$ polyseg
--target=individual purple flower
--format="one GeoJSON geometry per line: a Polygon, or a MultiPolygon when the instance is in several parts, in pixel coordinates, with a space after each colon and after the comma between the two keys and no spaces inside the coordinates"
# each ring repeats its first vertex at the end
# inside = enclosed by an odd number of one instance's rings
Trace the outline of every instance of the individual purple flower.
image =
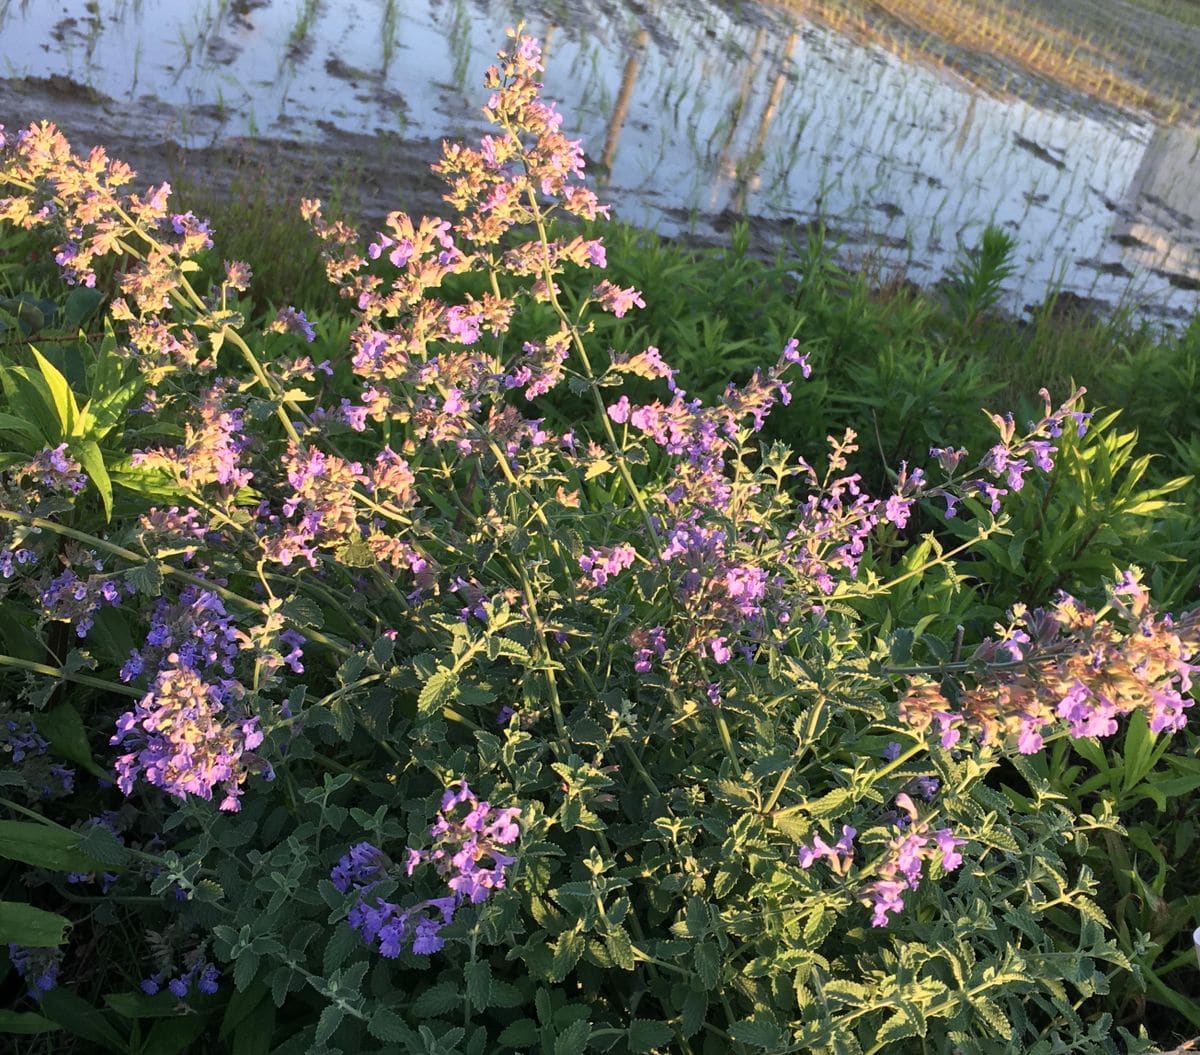
{"type": "Polygon", "coordinates": [[[963,858],[957,849],[966,844],[967,840],[953,835],[950,829],[944,828],[935,832],[934,836],[937,848],[942,853],[942,867],[947,872],[954,871],[962,864],[963,858]]]}
{"type": "Polygon", "coordinates": [[[913,499],[896,494],[889,497],[885,504],[884,511],[884,519],[891,523],[899,530],[903,530],[908,523],[913,503],[913,499]]]}
{"type": "Polygon", "coordinates": [[[937,792],[940,786],[940,782],[937,778],[926,776],[914,778],[913,785],[917,793],[926,801],[930,801],[937,792]]]}
{"type": "Polygon", "coordinates": [[[787,343],[782,353],[782,359],[786,362],[801,366],[802,376],[806,379],[811,378],[812,368],[808,360],[807,354],[799,352],[799,342],[796,338],[792,338],[787,343]]]}
{"type": "Polygon", "coordinates": [[[349,893],[352,889],[368,891],[385,878],[390,862],[384,852],[367,841],[358,844],[342,857],[332,871],[330,877],[336,889],[343,894],[349,893]]]}
{"type": "Polygon", "coordinates": [[[447,309],[445,317],[448,331],[463,345],[472,345],[478,341],[484,319],[482,312],[472,311],[469,307],[457,305],[447,309]]]}
{"type": "Polygon", "coordinates": [[[609,311],[618,318],[623,317],[632,307],[645,308],[645,303],[639,291],[634,288],[621,288],[605,279],[594,288],[593,295],[598,305],[603,309],[609,311]]]}
{"type": "Polygon", "coordinates": [[[713,638],[708,642],[708,646],[714,661],[719,664],[723,665],[728,663],[732,657],[732,652],[727,643],[727,638],[724,636],[718,636],[713,638]]]}
{"type": "Polygon", "coordinates": [[[945,473],[952,474],[957,468],[961,460],[967,453],[966,448],[942,448],[930,447],[929,455],[937,460],[939,465],[945,473]]]}
{"type": "Polygon", "coordinates": [[[315,330],[302,311],[290,306],[279,309],[271,324],[267,327],[267,332],[290,333],[302,336],[307,343],[312,343],[316,338],[315,330]]]}
{"type": "Polygon", "coordinates": [[[636,550],[630,544],[623,544],[615,547],[600,548],[592,547],[588,553],[581,557],[579,562],[581,570],[590,575],[595,588],[604,588],[609,578],[616,575],[633,564],[637,556],[636,550]]]}
{"type": "Polygon", "coordinates": [[[819,859],[827,859],[833,872],[838,875],[847,874],[855,856],[853,842],[857,834],[856,829],[844,824],[840,839],[832,846],[826,843],[820,835],[813,836],[811,844],[802,844],[798,851],[798,859],[800,867],[807,870],[819,859]]]}

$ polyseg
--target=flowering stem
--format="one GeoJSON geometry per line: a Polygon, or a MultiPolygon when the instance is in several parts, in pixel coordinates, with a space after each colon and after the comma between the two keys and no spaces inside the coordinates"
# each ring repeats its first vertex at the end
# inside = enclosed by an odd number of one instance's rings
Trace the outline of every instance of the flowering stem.
{"type": "Polygon", "coordinates": [[[14,667],[60,680],[67,681],[136,698],[140,697],[144,694],[128,686],[83,674],[67,671],[63,668],[30,661],[0,653],[0,666],[14,667]]]}
{"type": "Polygon", "coordinates": [[[241,336],[231,327],[225,326],[220,332],[238,348],[259,383],[273,399],[280,399],[280,404],[275,411],[288,437],[299,450],[301,442],[300,436],[292,422],[287,409],[295,411],[301,418],[305,417],[298,406],[291,401],[282,398],[262,368],[253,352],[241,336]]]}
{"type": "MultiPolygon", "coordinates": [[[[533,189],[529,187],[527,194],[531,211],[542,247],[546,250],[543,256],[543,277],[546,284],[549,302],[562,323],[568,330],[587,379],[594,382],[595,375],[577,326],[570,321],[558,298],[549,263],[549,238],[542,212],[533,189]]],[[[622,449],[618,443],[601,396],[594,384],[588,387],[610,447],[615,456],[620,474],[646,526],[649,537],[653,540],[657,549],[659,545],[658,533],[640,490],[633,479],[622,449]]]]}
{"type": "MultiPolygon", "coordinates": [[[[224,587],[155,559],[114,544],[90,534],[70,528],[47,519],[13,511],[0,509],[0,520],[12,521],[74,539],[135,564],[143,565],[153,559],[163,574],[214,593],[224,599],[261,614],[264,606],[260,603],[246,598],[224,587]]],[[[308,638],[342,655],[348,655],[354,650],[312,628],[306,628],[305,633],[308,638]]]]}

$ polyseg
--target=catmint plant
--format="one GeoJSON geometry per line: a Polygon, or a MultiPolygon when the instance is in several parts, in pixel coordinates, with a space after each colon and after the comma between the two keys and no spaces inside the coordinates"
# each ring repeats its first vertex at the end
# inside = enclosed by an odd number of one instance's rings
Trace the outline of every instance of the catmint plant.
{"type": "MultiPolygon", "coordinates": [[[[866,486],[853,430],[807,453],[762,441],[768,417],[821,368],[794,337],[764,351],[764,366],[708,403],[688,394],[686,373],[655,345],[607,348],[594,338],[596,314],[634,318],[650,294],[612,280],[599,226],[609,212],[585,182],[583,147],[542,92],[540,46],[518,29],[485,77],[488,136],[442,147],[448,219],[395,212],[365,237],[312,200],[303,203],[342,309],[323,318],[291,303],[264,318],[248,318],[249,267],[215,257],[221,231],[172,205],[169,185],[133,191],[134,173],[99,150],[80,158],[47,122],[3,138],[0,221],[44,239],[65,284],[104,290],[106,336],[91,362],[93,389],[123,401],[120,428],[46,357],[0,362],[8,399],[38,408],[50,431],[0,467],[0,598],[17,632],[1,654],[9,751],[75,762],[75,786],[48,800],[2,798],[12,824],[33,825],[50,848],[27,850],[48,950],[66,943],[68,923],[123,959],[116,1014],[193,1017],[214,1042],[302,1051],[837,1052],[932,1049],[1108,1050],[1104,987],[1137,966],[1107,925],[1093,874],[1063,859],[1091,831],[1119,836],[1118,817],[1061,810],[1031,758],[1053,742],[1107,735],[1128,715],[1144,713],[1155,736],[1186,730],[1198,619],[1157,614],[1135,572],[1115,583],[1103,608],[1065,595],[916,666],[914,628],[868,614],[898,592],[917,592],[928,609],[917,630],[937,641],[973,550],[1005,531],[1007,502],[1055,469],[1065,432],[1089,426],[1080,391],[1027,424],[991,414],[996,441],[976,456],[946,437],[924,465],[897,465],[881,494],[866,486]],[[108,892],[81,894],[83,876],[111,876],[108,892]]],[[[98,954],[63,959],[56,981],[89,996],[110,984],[98,954]]],[[[50,998],[42,1010],[65,1029],[81,1028],[50,998]]]]}

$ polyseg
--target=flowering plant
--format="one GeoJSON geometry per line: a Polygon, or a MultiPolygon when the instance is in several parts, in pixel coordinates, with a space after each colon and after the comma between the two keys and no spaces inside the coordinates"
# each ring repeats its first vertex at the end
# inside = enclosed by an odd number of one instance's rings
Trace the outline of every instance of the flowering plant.
{"type": "Polygon", "coordinates": [[[126,1021],[155,1016],[251,1050],[464,1052],[513,1051],[880,1051],[918,1036],[979,1051],[1017,1036],[1030,1052],[1100,1044],[1110,1023],[1088,1000],[1133,964],[1105,927],[1088,871],[1069,874],[1061,850],[1084,829],[1118,831],[1115,816],[1045,810],[1046,783],[1025,767],[1021,794],[996,786],[1023,757],[1058,739],[1111,734],[1117,717],[1141,709],[1162,735],[1185,724],[1198,622],[1154,616],[1133,572],[1100,613],[1066,597],[933,670],[900,667],[896,638],[864,615],[872,601],[917,582],[947,611],[955,559],[1004,530],[1005,504],[1035,474],[1053,472],[1060,436],[1088,426],[1078,393],[1020,428],[995,415],[996,441],[980,460],[953,445],[931,451],[931,468],[900,465],[888,494],[870,495],[852,464],[856,435],[833,436],[818,463],[755,441],[767,418],[815,369],[797,339],[712,406],[690,397],[658,348],[601,350],[590,341],[589,314],[633,312],[642,293],[601,278],[573,305],[566,277],[607,267],[603,242],[559,220],[607,215],[583,180],[582,150],[541,95],[539,46],[518,32],[486,77],[494,132],[475,147],[447,143],[439,166],[454,220],[391,214],[370,242],[306,201],[347,326],[287,306],[250,325],[246,266],[231,261],[202,281],[215,234],[196,216],[171,212],[168,186],[127,194],[132,172],[100,151],[80,159],[49,124],[5,135],[0,220],[49,235],[65,282],[105,292],[105,335],[76,376],[34,346],[0,365],[6,398],[0,597],[16,631],[5,630],[14,840],[55,832],[49,849],[0,852],[33,867],[43,905],[15,912],[12,961],[41,1002],[36,1019],[122,1051],[113,1021],[64,992],[90,969],[24,950],[62,945],[76,905],[97,903],[97,941],[111,941],[151,901],[160,927],[137,941],[141,982],[108,1005],[126,1021]],[[971,525],[961,546],[908,542],[917,511],[971,525]],[[85,811],[79,785],[39,763],[46,750],[99,778],[106,811],[85,811]],[[574,428],[552,429],[540,405],[574,406],[574,428]],[[109,885],[98,895],[73,895],[62,872],[109,885]],[[549,320],[542,333],[519,333],[523,320],[549,320]]]}

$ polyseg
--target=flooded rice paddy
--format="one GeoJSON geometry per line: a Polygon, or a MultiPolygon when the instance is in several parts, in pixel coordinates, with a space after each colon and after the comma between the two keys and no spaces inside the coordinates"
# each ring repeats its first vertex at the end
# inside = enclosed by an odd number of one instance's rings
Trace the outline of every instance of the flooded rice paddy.
{"type": "Polygon", "coordinates": [[[1098,97],[1014,66],[993,55],[931,63],[831,19],[806,17],[817,5],[774,6],[706,0],[591,0],[536,5],[430,0],[0,0],[0,122],[12,127],[39,118],[55,120],[78,146],[100,143],[129,160],[148,182],[179,170],[221,186],[238,177],[234,159],[253,157],[319,189],[345,165],[361,186],[360,213],[370,221],[395,208],[439,212],[439,187],[426,170],[443,139],[483,133],[481,78],[508,26],[521,19],[546,44],[546,95],[559,101],[567,130],[583,139],[592,170],[619,218],[675,236],[717,243],[744,217],[760,247],[802,241],[811,224],[822,223],[847,260],[934,285],[991,222],[1017,238],[1019,271],[1007,284],[1006,307],[1019,312],[1055,290],[1098,304],[1130,307],[1149,320],[1179,323],[1200,305],[1200,133],[1188,107],[1174,106],[1169,116],[1098,97]]]}

